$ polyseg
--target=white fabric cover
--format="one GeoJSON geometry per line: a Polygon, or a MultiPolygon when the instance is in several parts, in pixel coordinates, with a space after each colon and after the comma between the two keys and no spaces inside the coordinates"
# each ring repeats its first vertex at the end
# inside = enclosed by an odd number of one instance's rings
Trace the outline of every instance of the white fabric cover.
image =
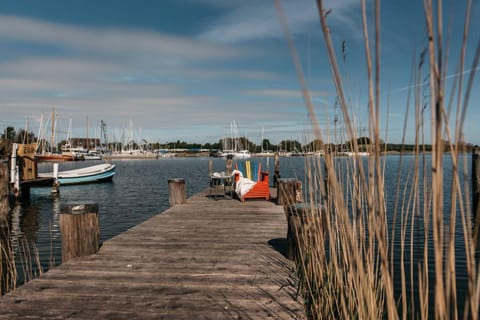
{"type": "Polygon", "coordinates": [[[256,182],[253,181],[247,178],[244,178],[242,173],[238,170],[234,170],[232,173],[234,177],[236,173],[238,173],[240,178],[239,179],[236,183],[235,187],[235,191],[239,198],[241,198],[252,189],[256,182]]]}

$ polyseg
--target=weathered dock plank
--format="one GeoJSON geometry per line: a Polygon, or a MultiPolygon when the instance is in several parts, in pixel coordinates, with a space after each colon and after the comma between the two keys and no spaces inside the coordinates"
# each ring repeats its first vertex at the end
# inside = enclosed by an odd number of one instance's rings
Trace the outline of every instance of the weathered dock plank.
{"type": "Polygon", "coordinates": [[[295,289],[291,263],[275,247],[284,240],[287,230],[286,218],[282,208],[266,201],[248,201],[243,204],[237,200],[221,199],[215,201],[207,198],[208,191],[189,198],[186,204],[176,206],[125,232],[104,243],[97,254],[81,258],[75,258],[48,272],[18,289],[0,298],[0,319],[213,319],[304,319],[304,309],[295,289]]]}

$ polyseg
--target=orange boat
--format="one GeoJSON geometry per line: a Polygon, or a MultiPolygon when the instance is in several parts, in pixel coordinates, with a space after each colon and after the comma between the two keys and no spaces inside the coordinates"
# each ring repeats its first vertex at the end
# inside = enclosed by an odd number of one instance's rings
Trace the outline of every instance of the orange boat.
{"type": "Polygon", "coordinates": [[[38,161],[72,161],[76,160],[74,156],[72,155],[66,154],[50,153],[47,153],[43,154],[36,154],[35,156],[38,161]]]}

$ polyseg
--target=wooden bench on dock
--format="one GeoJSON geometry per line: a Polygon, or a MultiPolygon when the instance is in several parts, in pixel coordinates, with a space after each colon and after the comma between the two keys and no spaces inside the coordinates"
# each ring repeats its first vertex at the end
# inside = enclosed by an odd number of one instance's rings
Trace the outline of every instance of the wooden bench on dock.
{"type": "Polygon", "coordinates": [[[297,295],[292,274],[293,265],[279,251],[275,244],[284,242],[287,232],[287,221],[283,208],[268,201],[239,202],[226,199],[215,201],[209,199],[207,190],[188,199],[186,204],[178,205],[105,242],[97,254],[71,260],[0,298],[0,319],[222,319],[305,319],[302,297],[297,295]]]}

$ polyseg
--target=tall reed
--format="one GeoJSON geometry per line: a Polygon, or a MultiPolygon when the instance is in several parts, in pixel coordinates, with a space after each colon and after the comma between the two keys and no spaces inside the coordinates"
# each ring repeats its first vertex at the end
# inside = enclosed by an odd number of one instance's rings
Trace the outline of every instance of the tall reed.
{"type": "Polygon", "coordinates": [[[6,223],[0,223],[0,296],[10,291],[15,290],[18,283],[25,283],[40,276],[44,271],[40,258],[40,253],[35,243],[30,242],[25,238],[18,239],[14,245],[12,242],[12,235],[10,232],[7,221],[3,221],[6,223]]]}
{"type": "Polygon", "coordinates": [[[0,296],[9,291],[15,289],[17,276],[17,271],[15,263],[14,255],[10,241],[9,236],[8,227],[6,221],[1,221],[0,224],[0,296]]]}
{"type": "MultiPolygon", "coordinates": [[[[373,43],[369,38],[366,4],[361,0],[361,9],[368,89],[369,135],[369,158],[363,159],[359,156],[356,132],[342,79],[327,19],[331,13],[321,0],[316,0],[319,18],[339,106],[354,156],[340,159],[334,152],[326,152],[323,158],[306,159],[306,184],[309,212],[305,214],[303,224],[296,229],[300,249],[297,265],[309,317],[313,319],[337,318],[380,319],[435,318],[440,319],[479,318],[480,294],[480,270],[478,258],[478,228],[473,228],[468,179],[467,156],[462,147],[464,143],[463,127],[480,57],[480,38],[475,45],[476,49],[470,66],[466,67],[466,54],[472,2],[467,0],[461,46],[459,55],[457,75],[454,79],[451,93],[446,90],[446,74],[449,48],[445,46],[442,1],[427,0],[423,1],[426,30],[425,48],[413,62],[411,88],[407,99],[402,142],[405,138],[411,108],[415,118],[415,151],[408,163],[403,164],[401,154],[397,174],[397,183],[393,186],[385,186],[386,159],[381,150],[381,78],[380,0],[373,0],[373,43]],[[466,294],[460,297],[456,261],[461,254],[466,260],[466,294]],[[431,136],[432,151],[430,157],[425,154],[425,139],[428,128],[431,136]],[[451,154],[451,168],[445,166],[445,150],[451,154]],[[457,252],[457,241],[464,241],[465,252],[457,252]],[[470,70],[468,79],[464,79],[466,69],[470,70]],[[457,110],[452,121],[452,110],[457,110]],[[393,188],[395,193],[386,195],[393,188]],[[427,76],[428,84],[423,81],[427,76]]],[[[295,66],[316,139],[327,141],[322,135],[304,79],[299,58],[287,25],[281,1],[277,0],[276,6],[295,66]]]]}

